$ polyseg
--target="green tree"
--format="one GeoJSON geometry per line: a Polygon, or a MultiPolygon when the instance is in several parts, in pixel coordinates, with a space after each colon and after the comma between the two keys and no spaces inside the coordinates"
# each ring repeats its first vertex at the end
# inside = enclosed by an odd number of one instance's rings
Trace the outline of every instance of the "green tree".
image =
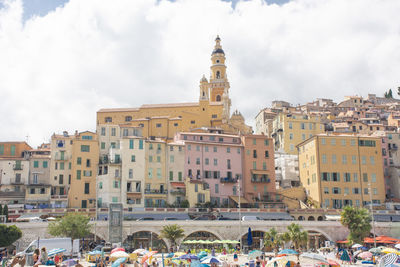
{"type": "Polygon", "coordinates": [[[282,237],[284,241],[291,241],[293,244],[296,250],[300,248],[300,246],[304,245],[307,243],[308,239],[308,232],[306,231],[302,231],[302,227],[298,224],[292,223],[287,228],[287,232],[284,233],[282,237]]]}
{"type": "Polygon", "coordinates": [[[0,247],[5,247],[9,246],[17,240],[22,237],[22,233],[20,229],[14,225],[9,226],[3,225],[5,224],[0,224],[0,247]]]}
{"type": "Polygon", "coordinates": [[[171,244],[171,247],[175,248],[176,242],[177,240],[183,238],[184,236],[184,231],[180,226],[176,224],[171,224],[173,225],[165,225],[161,231],[161,235],[160,236],[161,238],[165,238],[169,240],[171,244]]]}
{"type": "Polygon", "coordinates": [[[341,214],[341,224],[348,228],[349,230],[348,240],[350,241],[350,244],[357,243],[362,243],[365,237],[369,235],[371,228],[371,217],[368,211],[364,208],[359,208],[357,207],[345,206],[341,214]]]}
{"type": "Polygon", "coordinates": [[[3,209],[1,203],[0,206],[0,215],[4,215],[1,213],[3,213],[3,209]]]}
{"type": "Polygon", "coordinates": [[[90,218],[86,215],[70,213],[54,222],[50,222],[48,226],[48,231],[51,235],[55,236],[66,237],[71,237],[71,255],[73,252],[73,240],[83,238],[88,236],[91,232],[91,225],[89,224],[90,218]]]}
{"type": "Polygon", "coordinates": [[[276,229],[274,228],[272,228],[264,234],[264,245],[265,247],[277,250],[279,250],[279,247],[284,243],[283,236],[282,234],[278,233],[276,229]]]}
{"type": "Polygon", "coordinates": [[[3,215],[7,216],[6,217],[6,222],[8,222],[8,205],[6,204],[3,209],[3,215]]]}
{"type": "Polygon", "coordinates": [[[180,203],[180,207],[183,208],[189,208],[189,201],[188,200],[184,200],[180,203]]]}
{"type": "Polygon", "coordinates": [[[397,93],[400,97],[400,87],[398,87],[398,89],[397,93]]]}
{"type": "Polygon", "coordinates": [[[393,96],[392,89],[389,89],[388,92],[385,92],[384,95],[385,98],[393,98],[393,96]]]}

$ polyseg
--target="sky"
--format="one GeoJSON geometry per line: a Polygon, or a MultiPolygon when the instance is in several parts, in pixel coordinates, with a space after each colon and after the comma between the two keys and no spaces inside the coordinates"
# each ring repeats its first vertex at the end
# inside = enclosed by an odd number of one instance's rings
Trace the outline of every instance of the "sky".
{"type": "Polygon", "coordinates": [[[261,108],[270,106],[272,100],[285,100],[297,105],[319,98],[330,98],[340,103],[346,95],[382,94],[390,88],[397,92],[400,75],[400,0],[275,0],[271,1],[253,0],[231,2],[227,0],[84,0],[0,0],[0,141],[28,141],[33,147],[48,141],[53,133],[95,130],[97,110],[101,108],[132,107],[153,103],[193,102],[198,100],[200,79],[203,74],[209,77],[210,57],[216,35],[220,35],[225,54],[233,110],[239,109],[250,125],[261,108]]]}

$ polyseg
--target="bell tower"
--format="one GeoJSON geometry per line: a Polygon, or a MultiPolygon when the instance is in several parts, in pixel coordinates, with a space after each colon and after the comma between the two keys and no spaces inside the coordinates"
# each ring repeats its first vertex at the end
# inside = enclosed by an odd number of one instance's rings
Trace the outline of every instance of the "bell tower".
{"type": "Polygon", "coordinates": [[[222,48],[221,44],[221,40],[219,36],[215,39],[215,44],[214,49],[211,56],[211,62],[212,64],[210,68],[211,72],[209,85],[210,91],[210,102],[221,102],[223,105],[223,123],[228,122],[230,117],[230,111],[231,101],[229,97],[229,90],[230,86],[226,75],[225,54],[222,48]]]}

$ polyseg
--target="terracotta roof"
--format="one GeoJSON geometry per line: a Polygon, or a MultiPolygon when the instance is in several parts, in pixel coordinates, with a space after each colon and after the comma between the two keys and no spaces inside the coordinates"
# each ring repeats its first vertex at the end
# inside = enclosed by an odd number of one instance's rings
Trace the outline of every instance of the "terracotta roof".
{"type": "Polygon", "coordinates": [[[172,187],[179,188],[184,188],[186,187],[185,184],[186,183],[180,182],[172,182],[170,183],[172,187]]]}
{"type": "Polygon", "coordinates": [[[98,113],[107,112],[130,112],[139,111],[139,108],[111,108],[107,109],[101,109],[97,111],[98,113]]]}
{"type": "Polygon", "coordinates": [[[200,104],[197,102],[191,102],[189,103],[178,103],[160,104],[145,104],[140,107],[141,108],[157,108],[174,107],[178,107],[193,106],[197,106],[200,104]]]}

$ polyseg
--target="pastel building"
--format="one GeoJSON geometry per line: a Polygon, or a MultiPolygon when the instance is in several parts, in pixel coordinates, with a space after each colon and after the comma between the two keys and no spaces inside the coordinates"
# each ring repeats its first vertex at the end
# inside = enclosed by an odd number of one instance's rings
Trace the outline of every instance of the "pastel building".
{"type": "Polygon", "coordinates": [[[243,165],[243,183],[244,201],[249,201],[258,205],[261,206],[277,201],[276,197],[275,176],[274,149],[273,139],[263,135],[245,135],[241,137],[244,148],[243,165]]]}
{"type": "Polygon", "coordinates": [[[223,206],[236,205],[239,194],[239,186],[242,187],[242,149],[240,136],[227,134],[213,133],[182,132],[177,134],[176,139],[185,142],[185,175],[192,180],[200,181],[207,184],[210,190],[210,198],[211,202],[219,206],[223,206]]]}
{"type": "Polygon", "coordinates": [[[167,167],[168,185],[168,204],[174,205],[179,207],[186,198],[186,188],[184,176],[185,158],[185,148],[184,144],[172,142],[167,144],[167,155],[166,160],[167,164],[166,169],[167,167]]]}

